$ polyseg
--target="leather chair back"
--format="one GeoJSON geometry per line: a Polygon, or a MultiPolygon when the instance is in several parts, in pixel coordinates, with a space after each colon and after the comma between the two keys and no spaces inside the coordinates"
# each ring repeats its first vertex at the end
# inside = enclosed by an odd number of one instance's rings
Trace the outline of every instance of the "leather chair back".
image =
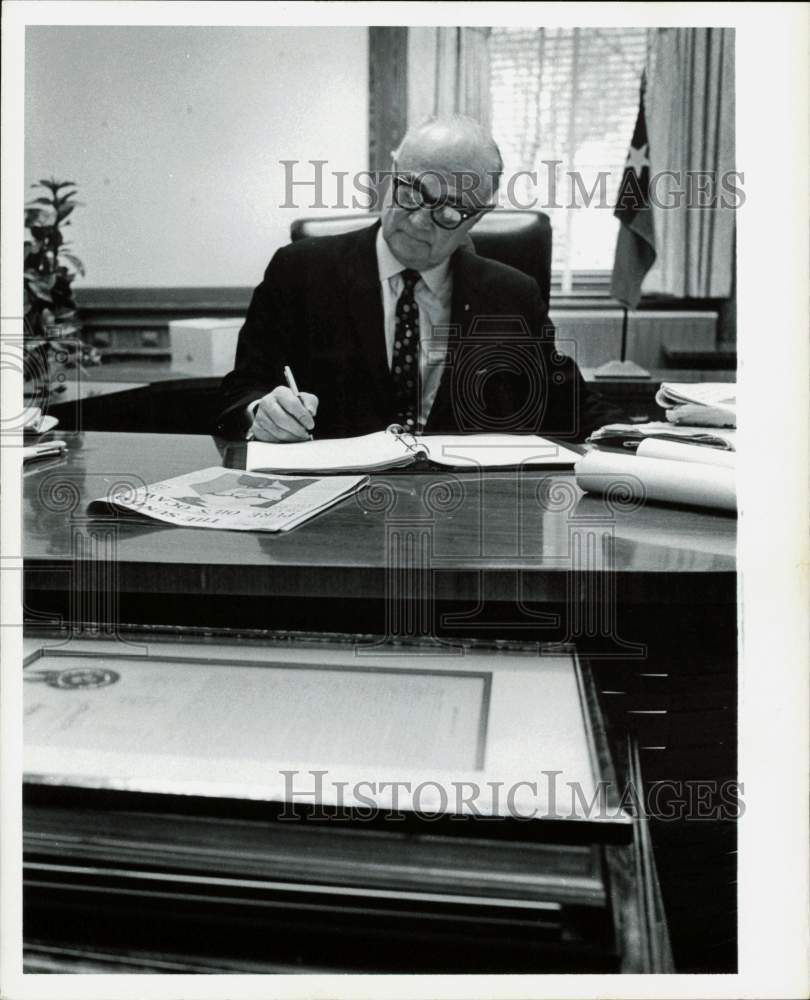
{"type": "MultiPolygon", "coordinates": [[[[535,279],[539,285],[544,301],[549,302],[551,275],[552,233],[549,217],[540,211],[497,210],[485,214],[470,234],[477,253],[513,267],[535,279]]],[[[368,227],[377,221],[378,215],[362,214],[297,219],[291,227],[291,241],[313,236],[335,235],[368,227]]]]}

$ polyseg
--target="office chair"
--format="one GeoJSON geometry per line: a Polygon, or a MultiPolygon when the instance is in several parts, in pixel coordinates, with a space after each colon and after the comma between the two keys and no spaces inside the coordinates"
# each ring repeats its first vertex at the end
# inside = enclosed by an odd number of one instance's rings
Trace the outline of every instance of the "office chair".
{"type": "MultiPolygon", "coordinates": [[[[552,235],[549,217],[542,212],[518,210],[497,210],[484,215],[470,234],[477,253],[515,268],[535,279],[539,285],[544,301],[549,302],[551,276],[552,235]]],[[[298,219],[291,224],[291,240],[296,241],[305,237],[335,235],[368,227],[377,221],[378,216],[366,213],[361,215],[349,215],[298,219]]]]}

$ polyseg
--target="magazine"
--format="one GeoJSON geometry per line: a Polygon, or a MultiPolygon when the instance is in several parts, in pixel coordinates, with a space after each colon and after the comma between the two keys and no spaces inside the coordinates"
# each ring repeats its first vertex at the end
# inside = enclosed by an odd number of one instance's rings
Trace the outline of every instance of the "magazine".
{"type": "Polygon", "coordinates": [[[247,531],[285,532],[366,487],[368,476],[351,476],[333,477],[264,475],[221,467],[212,467],[138,488],[120,489],[89,504],[87,513],[101,515],[115,513],[156,520],[175,526],[247,531]]]}

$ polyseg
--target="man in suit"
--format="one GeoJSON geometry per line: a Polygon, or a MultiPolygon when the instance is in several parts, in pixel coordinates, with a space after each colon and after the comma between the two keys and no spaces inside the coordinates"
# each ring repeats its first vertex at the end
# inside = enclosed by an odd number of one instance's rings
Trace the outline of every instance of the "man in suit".
{"type": "Polygon", "coordinates": [[[415,432],[530,432],[580,440],[595,427],[622,417],[586,387],[574,362],[554,349],[554,332],[536,281],[521,272],[475,254],[468,234],[493,203],[503,163],[494,140],[474,120],[458,117],[431,121],[409,131],[398,150],[380,224],[343,235],[304,239],[276,252],[256,290],[239,337],[234,370],[224,378],[218,432],[276,442],[303,441],[310,436],[339,437],[371,433],[395,423],[415,432]],[[284,366],[294,371],[300,394],[285,384],[284,366]]]}

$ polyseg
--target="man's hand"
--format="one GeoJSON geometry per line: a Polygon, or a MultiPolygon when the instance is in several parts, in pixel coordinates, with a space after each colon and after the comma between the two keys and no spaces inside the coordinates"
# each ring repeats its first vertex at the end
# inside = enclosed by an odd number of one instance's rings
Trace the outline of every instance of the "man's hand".
{"type": "Polygon", "coordinates": [[[319,401],[317,396],[306,392],[300,392],[300,399],[286,386],[278,386],[260,400],[255,412],[251,430],[255,440],[278,443],[298,442],[308,440],[314,427],[314,417],[317,411],[319,401]]]}

